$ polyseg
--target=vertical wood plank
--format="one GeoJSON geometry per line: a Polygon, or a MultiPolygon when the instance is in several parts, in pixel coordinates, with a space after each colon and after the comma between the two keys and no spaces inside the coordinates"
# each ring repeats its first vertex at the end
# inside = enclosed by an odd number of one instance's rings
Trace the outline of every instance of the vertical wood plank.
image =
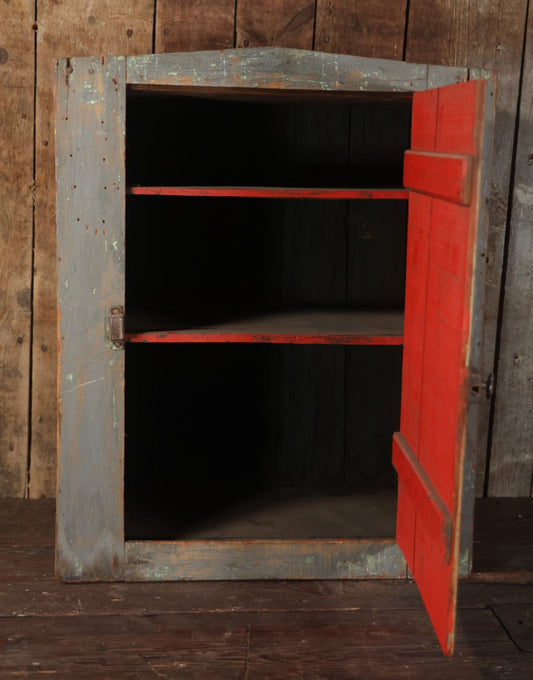
{"type": "Polygon", "coordinates": [[[271,0],[267,2],[257,2],[257,0],[238,0],[237,6],[236,29],[236,47],[250,47],[265,46],[288,47],[304,49],[312,49],[315,11],[315,0],[271,0]]]}
{"type": "Polygon", "coordinates": [[[402,60],[407,0],[397,0],[393,2],[386,0],[374,0],[370,3],[366,0],[317,0],[315,39],[315,49],[320,51],[345,54],[355,54],[359,56],[385,58],[402,60]]]}
{"type": "Polygon", "coordinates": [[[4,6],[0,26],[0,184],[0,238],[2,259],[0,273],[0,496],[25,496],[27,481],[29,382],[31,328],[32,186],[34,75],[34,34],[32,29],[34,2],[29,0],[15,0],[8,8],[4,6]]]}
{"type": "MultiPolygon", "coordinates": [[[[344,480],[344,431],[345,349],[341,347],[320,348],[314,347],[281,347],[280,352],[280,380],[282,385],[280,405],[280,467],[284,479],[290,483],[325,484],[341,484],[344,480]]],[[[282,303],[286,306],[327,305],[344,305],[346,300],[346,201],[287,201],[284,216],[284,236],[282,260],[282,303]]],[[[350,115],[347,107],[312,108],[292,106],[287,114],[287,156],[301,159],[304,172],[309,168],[331,167],[341,178],[348,168],[350,115]]]]}
{"type": "Polygon", "coordinates": [[[152,43],[153,0],[134,0],[125,4],[110,0],[105,0],[97,5],[76,0],[53,2],[37,1],[38,32],[37,45],[36,164],[34,303],[32,401],[31,413],[32,423],[30,497],[52,496],[55,492],[56,458],[56,266],[54,153],[53,111],[53,59],[59,55],[137,54],[150,52],[152,43]]]}
{"type": "Polygon", "coordinates": [[[172,0],[158,0],[156,10],[155,45],[155,53],[201,50],[209,50],[230,48],[234,46],[235,0],[219,0],[214,3],[210,0],[186,0],[179,2],[172,0]]]}
{"type": "MultiPolygon", "coordinates": [[[[491,69],[498,70],[498,83],[496,99],[496,114],[489,214],[489,228],[483,326],[483,356],[480,368],[481,376],[486,377],[493,367],[504,241],[506,226],[507,204],[512,158],[523,36],[527,4],[527,0],[511,0],[507,2],[485,2],[481,0],[410,0],[406,58],[410,61],[491,69]]],[[[476,470],[476,493],[481,496],[485,480],[487,443],[490,403],[488,399],[480,408],[480,432],[476,470]]]]}
{"type": "Polygon", "coordinates": [[[488,490],[490,496],[528,496],[532,493],[533,455],[533,318],[532,310],[533,292],[533,228],[533,3],[530,1],[518,127],[518,134],[505,285],[500,349],[498,360],[497,384],[488,490]]]}
{"type": "Polygon", "coordinates": [[[124,57],[60,60],[57,67],[57,191],[58,241],[59,359],[60,422],[57,512],[56,571],[64,580],[118,579],[122,574],[124,543],[123,527],[124,373],[124,351],[116,348],[108,341],[109,308],[125,304],[125,110],[126,94],[124,57]]]}
{"type": "MultiPolygon", "coordinates": [[[[281,346],[279,368],[281,385],[279,450],[281,455],[280,468],[284,481],[294,484],[338,484],[343,482],[344,458],[344,381],[345,351],[343,347],[303,347],[281,346]]],[[[344,304],[345,298],[345,202],[318,202],[305,201],[287,205],[284,218],[285,234],[283,249],[282,296],[284,305],[292,306],[344,304]]]]}
{"type": "Polygon", "coordinates": [[[394,431],[398,429],[400,413],[400,396],[402,353],[402,347],[371,347],[357,348],[346,348],[345,455],[345,470],[346,482],[351,490],[356,489],[367,492],[384,487],[395,487],[396,478],[391,461],[391,442],[394,431]]]}

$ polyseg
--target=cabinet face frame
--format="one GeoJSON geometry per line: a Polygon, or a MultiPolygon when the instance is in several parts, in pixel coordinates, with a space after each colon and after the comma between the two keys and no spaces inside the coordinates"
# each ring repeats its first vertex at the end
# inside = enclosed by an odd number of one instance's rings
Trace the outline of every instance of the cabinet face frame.
{"type": "MultiPolygon", "coordinates": [[[[164,542],[125,542],[123,509],[124,477],[124,351],[110,340],[109,310],[125,305],[125,173],[126,97],[128,88],[207,96],[214,91],[233,97],[297,95],[319,97],[378,93],[381,98],[417,92],[474,79],[488,79],[487,101],[493,101],[493,74],[454,67],[432,66],[276,48],[122,57],[61,59],[56,62],[56,126],[59,324],[59,398],[60,402],[56,561],[57,575],[67,581],[214,579],[247,578],[345,578],[406,577],[406,564],[394,540],[228,541],[217,545],[208,541],[164,542]],[[234,570],[230,565],[239,560],[244,569],[234,570]],[[290,568],[281,565],[290,559],[290,568]]],[[[468,574],[471,557],[477,417],[481,396],[473,395],[468,407],[460,556],[460,574],[468,574]]],[[[475,276],[470,357],[471,374],[479,371],[483,292],[482,267],[486,237],[486,209],[482,203],[475,254],[475,276]]],[[[485,124],[485,152],[490,148],[491,124],[485,124]]],[[[488,174],[483,170],[481,195],[488,195],[488,174]]]]}

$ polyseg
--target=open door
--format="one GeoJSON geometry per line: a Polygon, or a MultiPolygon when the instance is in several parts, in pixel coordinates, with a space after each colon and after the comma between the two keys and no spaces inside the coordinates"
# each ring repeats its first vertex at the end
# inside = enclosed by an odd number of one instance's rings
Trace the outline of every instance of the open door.
{"type": "Polygon", "coordinates": [[[398,474],[397,541],[415,578],[444,653],[449,655],[453,652],[458,572],[459,542],[467,409],[471,387],[471,364],[472,316],[476,243],[480,218],[482,150],[484,132],[486,80],[478,80],[414,94],[413,98],[411,148],[405,155],[404,184],[409,190],[409,205],[402,398],[400,431],[393,438],[393,462],[398,474]]]}

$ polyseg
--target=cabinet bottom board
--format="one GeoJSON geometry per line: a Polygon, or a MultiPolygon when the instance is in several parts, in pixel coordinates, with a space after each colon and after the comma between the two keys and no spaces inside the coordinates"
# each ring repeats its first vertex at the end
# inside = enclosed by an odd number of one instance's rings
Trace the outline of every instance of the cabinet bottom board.
{"type": "Polygon", "coordinates": [[[125,579],[129,581],[225,580],[350,579],[385,578],[407,578],[406,563],[394,539],[348,539],[266,540],[172,541],[127,541],[125,548],[125,579]]]}
{"type": "Polygon", "coordinates": [[[154,515],[144,517],[144,524],[137,522],[136,539],[126,541],[126,580],[203,580],[379,578],[403,578],[406,574],[405,562],[395,542],[396,491],[390,488],[373,493],[359,493],[348,495],[319,495],[311,493],[296,495],[263,493],[237,500],[211,513],[182,524],[172,540],[151,540],[156,536],[173,536],[168,525],[156,529],[154,515]]]}

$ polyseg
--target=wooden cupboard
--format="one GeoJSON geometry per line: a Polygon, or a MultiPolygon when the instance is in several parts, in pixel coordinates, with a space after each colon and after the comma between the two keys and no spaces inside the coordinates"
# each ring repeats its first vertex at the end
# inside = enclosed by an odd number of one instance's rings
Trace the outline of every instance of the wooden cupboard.
{"type": "Polygon", "coordinates": [[[56,66],[60,376],[60,434],[56,563],[58,575],[67,581],[286,578],[404,578],[412,570],[445,652],[452,652],[457,576],[468,573],[471,556],[477,406],[489,384],[479,373],[488,162],[492,129],[494,83],[489,73],[275,48],[126,57],[61,59],[56,66]]]}

